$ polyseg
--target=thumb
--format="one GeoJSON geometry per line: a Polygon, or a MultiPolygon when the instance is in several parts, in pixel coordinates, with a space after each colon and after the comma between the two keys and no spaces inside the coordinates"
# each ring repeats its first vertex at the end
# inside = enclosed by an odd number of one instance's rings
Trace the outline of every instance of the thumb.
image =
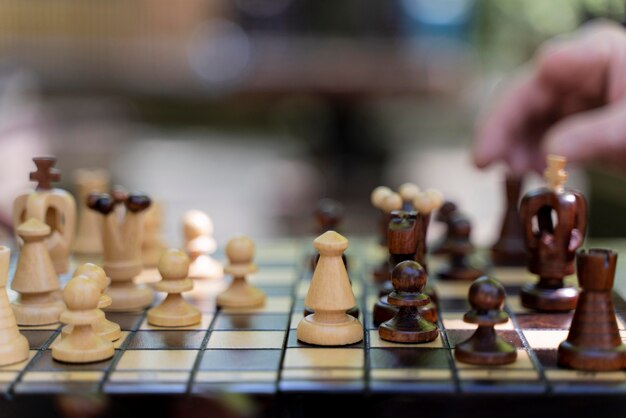
{"type": "Polygon", "coordinates": [[[544,144],[544,149],[547,154],[557,154],[565,157],[571,162],[589,162],[594,160],[613,161],[626,161],[626,103],[620,102],[612,105],[589,111],[572,115],[564,119],[555,125],[547,132],[544,144]]]}

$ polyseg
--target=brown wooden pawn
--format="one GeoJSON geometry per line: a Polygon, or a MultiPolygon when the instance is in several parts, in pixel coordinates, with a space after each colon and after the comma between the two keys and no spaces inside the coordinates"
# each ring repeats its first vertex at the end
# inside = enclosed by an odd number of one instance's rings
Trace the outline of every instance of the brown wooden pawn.
{"type": "Polygon", "coordinates": [[[422,317],[419,312],[419,308],[430,303],[430,298],[422,292],[426,284],[427,276],[421,265],[415,261],[407,260],[396,265],[392,273],[392,281],[395,291],[388,296],[388,303],[398,308],[397,314],[390,320],[380,325],[379,334],[382,339],[395,342],[406,343],[417,343],[434,341],[439,335],[437,326],[422,317]]]}
{"type": "Polygon", "coordinates": [[[449,238],[447,246],[447,251],[449,259],[437,272],[438,278],[446,280],[457,280],[470,281],[475,280],[484,274],[482,270],[472,266],[469,257],[474,251],[474,247],[470,240],[471,230],[471,223],[464,215],[456,214],[449,222],[449,238]]]}
{"type": "Polygon", "coordinates": [[[485,276],[478,279],[469,287],[469,302],[472,309],[464,315],[463,320],[467,323],[479,325],[476,331],[470,338],[456,346],[454,352],[455,358],[460,362],[477,365],[500,365],[514,362],[517,357],[517,351],[513,346],[502,339],[496,332],[494,325],[508,322],[508,314],[501,310],[505,299],[505,290],[498,281],[485,276]]]}
{"type": "Polygon", "coordinates": [[[16,320],[10,305],[6,290],[10,260],[10,249],[5,246],[0,246],[0,366],[3,366],[20,362],[26,360],[29,355],[29,345],[27,340],[20,332],[17,325],[16,320]]]}
{"type": "Polygon", "coordinates": [[[523,231],[518,208],[522,183],[522,178],[510,175],[508,175],[505,180],[506,198],[506,206],[503,218],[499,237],[497,241],[491,248],[491,259],[494,265],[501,266],[525,266],[527,262],[527,255],[524,240],[523,231]]]}
{"type": "Polygon", "coordinates": [[[176,249],[169,249],[164,252],[159,261],[158,268],[163,280],[159,281],[154,285],[157,291],[167,292],[167,297],[161,304],[149,310],[147,315],[148,323],[152,325],[164,327],[173,327],[188,326],[196,324],[201,321],[201,313],[197,308],[190,304],[182,297],[182,293],[193,289],[194,283],[188,276],[190,261],[185,253],[176,249]]]}
{"type": "Polygon", "coordinates": [[[228,288],[216,297],[218,306],[225,308],[246,308],[259,307],[264,305],[266,297],[263,291],[250,285],[246,280],[246,276],[257,271],[257,267],[253,262],[255,247],[254,243],[248,236],[238,236],[228,241],[225,250],[229,263],[224,269],[225,273],[233,276],[233,280],[228,288]]]}
{"type": "Polygon", "coordinates": [[[626,346],[622,343],[615,315],[615,311],[611,296],[611,290],[613,286],[617,259],[617,253],[604,249],[590,249],[589,251],[579,250],[576,260],[577,266],[577,273],[581,290],[567,339],[559,345],[557,359],[560,366],[581,370],[592,371],[607,371],[623,369],[626,365],[626,346]]]}
{"type": "MultiPolygon", "coordinates": [[[[82,275],[94,280],[99,284],[101,293],[98,305],[99,310],[105,309],[111,305],[112,301],[111,297],[104,293],[109,284],[109,280],[106,275],[105,271],[98,265],[91,263],[86,263],[77,267],[72,277],[76,277],[82,275]]],[[[107,319],[103,311],[103,316],[93,324],[93,329],[96,334],[113,342],[117,340],[121,337],[121,330],[118,324],[107,319]]],[[[66,325],[62,330],[63,335],[67,335],[72,332],[73,325],[66,325]]]]}
{"type": "Polygon", "coordinates": [[[63,292],[63,297],[68,309],[61,314],[61,322],[73,326],[71,333],[52,343],[52,358],[58,361],[70,363],[88,363],[106,360],[114,355],[114,347],[112,342],[96,334],[93,329],[93,324],[103,317],[103,313],[97,308],[101,294],[100,287],[96,280],[81,275],[70,279],[63,292]]]}
{"type": "Polygon", "coordinates": [[[450,229],[450,222],[453,217],[459,213],[457,205],[453,202],[449,201],[445,201],[438,211],[435,220],[445,225],[445,230],[441,239],[436,243],[432,247],[431,253],[435,255],[440,255],[447,254],[449,249],[449,243],[450,239],[449,235],[450,229]]]}

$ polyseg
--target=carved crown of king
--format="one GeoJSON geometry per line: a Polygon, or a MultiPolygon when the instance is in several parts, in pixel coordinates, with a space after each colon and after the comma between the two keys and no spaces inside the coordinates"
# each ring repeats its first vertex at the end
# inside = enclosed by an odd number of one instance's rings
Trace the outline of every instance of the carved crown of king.
{"type": "Polygon", "coordinates": [[[74,197],[65,190],[52,187],[52,183],[60,180],[60,171],[54,167],[56,161],[56,157],[38,157],[32,158],[38,170],[30,173],[30,180],[38,182],[36,188],[23,193],[15,199],[13,207],[13,220],[15,228],[30,218],[35,218],[49,225],[52,231],[47,240],[47,245],[56,273],[60,274],[68,271],[69,253],[76,233],[76,203],[74,197]]]}

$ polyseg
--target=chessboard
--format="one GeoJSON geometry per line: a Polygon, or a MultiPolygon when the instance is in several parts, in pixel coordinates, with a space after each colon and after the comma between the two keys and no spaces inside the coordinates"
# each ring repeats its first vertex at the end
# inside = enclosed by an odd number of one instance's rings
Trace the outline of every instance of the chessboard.
{"type": "MultiPolygon", "coordinates": [[[[303,314],[305,297],[311,277],[310,258],[313,252],[311,240],[278,239],[257,242],[256,262],[260,270],[249,281],[267,293],[265,307],[236,311],[216,308],[214,296],[227,286],[228,280],[197,280],[193,291],[184,297],[202,310],[202,321],[198,325],[173,329],[148,325],[145,313],[108,313],[107,317],[121,325],[123,336],[117,341],[114,358],[103,362],[81,365],[63,364],[52,359],[50,346],[60,335],[61,325],[20,328],[30,343],[30,358],[22,363],[0,368],[0,389],[7,404],[34,395],[78,394],[115,396],[142,395],[192,396],[226,392],[271,399],[294,416],[308,416],[325,411],[324,396],[338,396],[351,402],[355,411],[366,414],[376,409],[392,416],[402,416],[407,407],[444,416],[481,411],[481,416],[500,416],[504,407],[506,416],[570,412],[576,415],[587,408],[610,417],[626,404],[626,372],[595,373],[561,369],[556,366],[556,347],[567,335],[572,314],[545,314],[528,311],[521,307],[518,295],[521,285],[535,279],[522,268],[494,268],[489,273],[502,282],[507,292],[506,308],[511,320],[495,327],[503,337],[518,348],[518,360],[510,365],[489,367],[464,365],[454,360],[453,347],[472,333],[474,327],[463,322],[462,315],[468,310],[467,293],[470,283],[429,280],[437,294],[440,335],[434,342],[423,344],[397,344],[381,340],[372,321],[372,309],[379,292],[371,277],[372,270],[386,255],[372,239],[352,239],[347,253],[349,272],[365,332],[364,341],[344,347],[316,347],[297,341],[296,327],[303,314]]],[[[626,335],[626,302],[615,293],[614,300],[621,334],[626,335]]],[[[147,269],[138,279],[150,283],[159,279],[157,271],[147,269]]],[[[432,257],[430,267],[433,272],[438,260],[432,257]]]]}

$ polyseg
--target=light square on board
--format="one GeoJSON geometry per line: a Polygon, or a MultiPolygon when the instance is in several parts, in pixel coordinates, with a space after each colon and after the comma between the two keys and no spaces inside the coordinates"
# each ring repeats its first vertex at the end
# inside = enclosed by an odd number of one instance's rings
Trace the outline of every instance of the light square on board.
{"type": "Polygon", "coordinates": [[[89,382],[100,382],[104,376],[104,371],[30,371],[25,373],[22,379],[23,382],[47,382],[66,383],[89,382]]]}
{"type": "Polygon", "coordinates": [[[251,308],[224,308],[223,311],[225,313],[237,313],[241,314],[248,313],[286,313],[291,311],[292,298],[289,296],[270,296],[266,298],[265,304],[261,307],[251,308]]]}
{"type": "Polygon", "coordinates": [[[191,369],[198,355],[199,350],[128,350],[123,353],[116,367],[116,370],[186,370],[191,369]]]}
{"type": "Polygon", "coordinates": [[[190,349],[200,349],[207,331],[203,330],[187,330],[183,331],[177,330],[147,330],[143,331],[136,331],[133,335],[126,349],[130,350],[163,349],[175,350],[190,349]]]}
{"type": "Polygon", "coordinates": [[[209,349],[281,349],[284,343],[285,331],[213,331],[210,336],[207,347],[209,349]]]}
{"type": "Polygon", "coordinates": [[[567,330],[523,330],[523,333],[530,346],[534,349],[554,349],[558,348],[559,344],[567,338],[568,332],[567,330]]]}
{"type": "Polygon", "coordinates": [[[281,361],[282,350],[274,349],[239,349],[235,350],[229,349],[208,349],[203,352],[199,366],[199,370],[205,370],[222,371],[226,370],[237,371],[249,371],[254,370],[258,371],[277,370],[281,361]]]}
{"type": "Polygon", "coordinates": [[[213,319],[214,314],[202,313],[201,319],[200,323],[188,326],[180,327],[162,327],[150,325],[146,317],[139,328],[141,330],[159,330],[163,331],[168,330],[208,330],[209,326],[213,319]]]}
{"type": "Polygon", "coordinates": [[[274,382],[278,377],[278,371],[198,371],[195,376],[195,382],[204,383],[216,383],[245,382],[249,383],[264,382],[274,382]]]}
{"type": "Polygon", "coordinates": [[[360,369],[332,368],[311,368],[299,369],[293,368],[295,369],[285,369],[282,374],[282,378],[288,380],[326,380],[324,381],[333,380],[358,380],[364,378],[364,370],[360,369]]]}
{"type": "MultiPolygon", "coordinates": [[[[468,329],[475,330],[477,326],[476,324],[470,324],[463,321],[464,313],[456,312],[443,312],[441,316],[442,316],[442,321],[445,329],[468,329]]],[[[506,323],[496,325],[494,329],[501,330],[514,330],[515,328],[510,318],[506,323]]]]}
{"type": "Polygon", "coordinates": [[[362,368],[364,363],[364,353],[363,349],[353,348],[288,348],[285,353],[284,368],[362,368]]]}
{"type": "Polygon", "coordinates": [[[115,370],[109,377],[109,382],[120,383],[135,383],[140,382],[151,383],[156,382],[161,383],[184,383],[188,381],[190,377],[190,371],[154,371],[150,370],[134,371],[115,370]]]}
{"type": "Polygon", "coordinates": [[[387,369],[371,369],[370,374],[371,378],[377,380],[418,381],[433,381],[437,380],[442,381],[450,381],[452,378],[452,371],[448,369],[414,369],[392,368],[387,369]]]}

